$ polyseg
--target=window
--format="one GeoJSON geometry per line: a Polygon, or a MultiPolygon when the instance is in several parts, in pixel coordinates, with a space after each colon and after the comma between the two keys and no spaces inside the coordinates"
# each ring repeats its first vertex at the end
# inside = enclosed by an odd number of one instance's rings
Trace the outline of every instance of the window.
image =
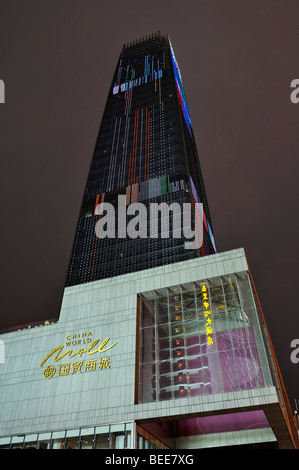
{"type": "Polygon", "coordinates": [[[47,432],[24,435],[9,436],[0,438],[0,448],[5,449],[9,448],[22,449],[34,448],[39,449],[124,449],[131,448],[131,438],[133,430],[133,423],[122,423],[95,427],[47,432]]]}

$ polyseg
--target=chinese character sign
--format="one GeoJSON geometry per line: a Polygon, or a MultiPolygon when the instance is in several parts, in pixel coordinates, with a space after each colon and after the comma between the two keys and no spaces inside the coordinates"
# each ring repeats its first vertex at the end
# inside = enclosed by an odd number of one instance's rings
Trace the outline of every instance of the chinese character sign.
{"type": "Polygon", "coordinates": [[[63,376],[72,375],[76,373],[82,373],[105,369],[110,369],[110,357],[106,356],[104,359],[102,358],[98,360],[92,359],[88,360],[84,362],[82,361],[70,363],[66,363],[60,364],[57,368],[52,365],[47,366],[44,370],[43,375],[46,379],[51,379],[56,374],[59,376],[63,376]]]}

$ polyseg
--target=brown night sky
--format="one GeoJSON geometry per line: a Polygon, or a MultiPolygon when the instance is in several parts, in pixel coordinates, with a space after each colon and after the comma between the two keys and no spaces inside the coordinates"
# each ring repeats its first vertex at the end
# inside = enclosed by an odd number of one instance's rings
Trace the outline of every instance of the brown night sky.
{"type": "Polygon", "coordinates": [[[6,103],[0,105],[1,279],[0,327],[5,328],[58,316],[77,218],[95,142],[112,76],[123,44],[158,31],[170,35],[180,67],[188,102],[207,192],[218,252],[244,246],[292,405],[294,397],[299,397],[299,364],[291,364],[291,340],[299,337],[298,237],[299,105],[290,101],[290,82],[299,76],[299,0],[247,0],[135,1],[68,0],[45,2],[38,0],[0,0],[0,79],[4,80],[6,88],[6,103]]]}

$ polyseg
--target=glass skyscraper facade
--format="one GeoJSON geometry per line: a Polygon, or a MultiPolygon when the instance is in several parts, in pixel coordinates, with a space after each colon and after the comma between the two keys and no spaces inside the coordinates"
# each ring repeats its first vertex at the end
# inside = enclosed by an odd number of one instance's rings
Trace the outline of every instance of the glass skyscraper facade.
{"type": "Polygon", "coordinates": [[[66,286],[75,285],[197,257],[211,254],[216,252],[210,215],[189,113],[181,76],[170,39],[159,34],[154,35],[123,46],[110,89],[93,155],[76,232],[66,286]],[[203,205],[203,222],[198,228],[202,241],[201,247],[185,250],[183,237],[177,238],[171,236],[172,222],[170,217],[170,237],[162,237],[163,223],[159,222],[159,236],[131,238],[122,236],[100,238],[96,236],[95,227],[99,219],[98,210],[104,202],[112,204],[115,210],[115,233],[119,235],[119,226],[129,220],[118,205],[118,196],[123,196],[126,208],[133,203],[141,203],[148,209],[151,203],[165,203],[170,207],[173,202],[178,203],[183,210],[183,203],[189,203],[191,208],[191,229],[197,229],[195,202],[203,205]]]}

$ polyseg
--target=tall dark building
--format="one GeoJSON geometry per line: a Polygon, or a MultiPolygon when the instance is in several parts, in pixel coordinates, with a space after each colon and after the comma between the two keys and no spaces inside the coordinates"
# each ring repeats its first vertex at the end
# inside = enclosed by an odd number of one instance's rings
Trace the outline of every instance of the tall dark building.
{"type": "MultiPolygon", "coordinates": [[[[123,46],[110,89],[95,147],[87,182],[76,234],[67,281],[68,286],[92,281],[215,253],[215,246],[210,214],[185,94],[179,69],[170,40],[159,33],[124,46],[123,46]],[[193,206],[192,226],[195,230],[196,220],[194,206],[195,201],[203,204],[203,223],[200,227],[203,243],[199,249],[185,249],[183,236],[179,238],[161,236],[161,226],[158,238],[151,237],[131,239],[127,237],[121,237],[98,239],[95,233],[95,227],[99,218],[94,209],[103,202],[114,204],[116,222],[119,219],[118,195],[126,196],[126,205],[140,201],[148,209],[150,203],[179,203],[182,209],[185,202],[193,206]]],[[[114,233],[118,233],[117,225],[114,233]]]]}

